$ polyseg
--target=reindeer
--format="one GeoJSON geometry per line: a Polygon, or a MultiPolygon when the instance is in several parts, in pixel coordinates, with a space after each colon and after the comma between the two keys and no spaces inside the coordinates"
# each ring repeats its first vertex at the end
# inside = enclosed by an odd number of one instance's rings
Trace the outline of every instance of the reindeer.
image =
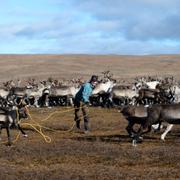
{"type": "Polygon", "coordinates": [[[111,92],[110,95],[110,101],[113,102],[118,102],[118,105],[126,105],[130,104],[134,105],[135,103],[136,98],[139,96],[138,91],[138,90],[134,84],[132,87],[128,86],[129,87],[122,88],[122,86],[115,86],[113,87],[111,92]]]}
{"type": "Polygon", "coordinates": [[[105,105],[109,106],[110,101],[109,100],[110,93],[112,89],[116,84],[116,80],[112,78],[113,74],[110,74],[110,71],[106,71],[101,73],[104,74],[104,78],[101,81],[95,88],[92,92],[92,94],[90,98],[91,104],[95,105],[99,105],[102,104],[104,106],[105,105]]]}
{"type": "Polygon", "coordinates": [[[70,102],[70,105],[73,105],[73,99],[78,91],[80,89],[73,86],[62,86],[60,87],[54,87],[50,89],[49,100],[50,98],[50,104],[54,105],[58,105],[58,104],[62,105],[66,105],[67,106],[70,102]]]}
{"type": "Polygon", "coordinates": [[[11,127],[15,127],[19,130],[20,130],[24,137],[27,137],[27,135],[23,130],[18,122],[19,122],[19,120],[23,118],[27,118],[28,116],[26,109],[23,105],[22,107],[20,104],[18,106],[12,105],[14,106],[10,108],[6,108],[0,107],[0,132],[1,134],[1,130],[4,128],[6,129],[8,138],[8,143],[6,144],[10,146],[12,143],[11,139],[10,130],[11,127]]]}
{"type": "Polygon", "coordinates": [[[147,114],[147,118],[145,118],[145,120],[143,124],[141,124],[141,125],[136,137],[137,137],[136,141],[137,139],[138,141],[139,137],[148,132],[150,132],[151,129],[149,127],[153,124],[161,123],[164,122],[168,124],[168,125],[165,132],[161,135],[161,139],[164,140],[166,135],[170,131],[174,124],[180,124],[180,104],[166,104],[164,105],[153,105],[153,106],[148,108],[147,114]],[[143,131],[143,130],[148,129],[147,131],[143,131]]]}
{"type": "Polygon", "coordinates": [[[45,106],[48,106],[48,98],[50,97],[48,97],[50,93],[50,89],[51,89],[50,85],[46,85],[44,82],[40,82],[40,84],[35,87],[37,88],[33,88],[29,91],[28,96],[28,98],[32,98],[34,99],[34,103],[35,107],[39,107],[39,103],[42,105],[45,104],[45,106]],[[40,100],[42,102],[39,102],[40,100]]]}

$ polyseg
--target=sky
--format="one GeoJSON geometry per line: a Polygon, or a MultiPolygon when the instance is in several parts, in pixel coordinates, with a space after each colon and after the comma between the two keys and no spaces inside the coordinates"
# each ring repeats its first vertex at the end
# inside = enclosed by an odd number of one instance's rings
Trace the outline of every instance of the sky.
{"type": "Polygon", "coordinates": [[[27,0],[0,0],[0,53],[3,54],[106,54],[129,55],[169,54],[180,54],[180,4],[179,0],[27,0]]]}

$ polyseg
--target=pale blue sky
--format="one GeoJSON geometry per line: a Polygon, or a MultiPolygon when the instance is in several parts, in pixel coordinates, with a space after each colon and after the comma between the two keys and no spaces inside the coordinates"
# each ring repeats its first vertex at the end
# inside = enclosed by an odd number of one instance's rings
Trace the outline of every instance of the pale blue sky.
{"type": "Polygon", "coordinates": [[[27,1],[23,0],[6,0],[0,2],[0,53],[31,54],[41,53],[54,54],[128,54],[133,55],[156,54],[180,54],[180,4],[179,0],[31,0],[27,1]]]}

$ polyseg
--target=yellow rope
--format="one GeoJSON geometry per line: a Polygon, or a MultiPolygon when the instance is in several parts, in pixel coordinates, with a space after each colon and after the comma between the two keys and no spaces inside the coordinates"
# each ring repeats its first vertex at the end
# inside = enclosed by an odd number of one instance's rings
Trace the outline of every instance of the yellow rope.
{"type": "MultiPolygon", "coordinates": [[[[34,123],[20,123],[23,125],[27,125],[31,127],[37,132],[44,138],[45,142],[50,143],[51,142],[51,138],[43,133],[42,128],[46,128],[47,129],[45,126],[42,126],[38,123],[34,121],[36,123],[32,124],[34,123]]],[[[27,107],[28,106],[25,106],[27,113],[31,120],[33,121],[32,117],[27,107]]],[[[49,129],[51,128],[47,128],[49,129]]]]}
{"type": "MultiPolygon", "coordinates": [[[[46,121],[55,114],[60,114],[65,112],[69,112],[75,109],[73,108],[71,108],[71,109],[63,111],[56,111],[52,113],[46,118],[40,121],[46,121]]],[[[30,113],[28,108],[26,106],[27,113],[31,120],[35,122],[35,124],[37,124],[45,129],[48,129],[52,131],[57,131],[51,128],[48,128],[39,124],[35,121],[33,119],[30,113]]],[[[71,132],[74,127],[76,123],[74,122],[72,126],[69,130],[65,130],[65,132],[71,132]]]]}
{"type": "MultiPolygon", "coordinates": [[[[52,131],[57,131],[51,128],[48,128],[44,126],[40,125],[40,124],[34,121],[30,113],[28,108],[25,106],[27,113],[31,120],[35,122],[35,123],[34,124],[30,123],[20,123],[23,125],[28,125],[30,126],[36,131],[44,138],[45,142],[49,143],[51,142],[51,138],[43,133],[42,130],[42,128],[51,130],[52,131]]],[[[47,120],[53,115],[57,113],[61,113],[68,112],[74,110],[74,108],[64,111],[56,111],[52,113],[46,118],[43,120],[40,121],[45,121],[47,120]]],[[[65,132],[69,132],[72,131],[73,127],[74,129],[75,123],[76,122],[74,122],[72,127],[68,130],[65,132]]]]}
{"type": "Polygon", "coordinates": [[[41,126],[38,124],[24,123],[20,123],[23,125],[29,125],[30,126],[36,131],[44,138],[45,142],[50,143],[52,142],[50,141],[52,141],[50,137],[46,135],[42,132],[42,126],[41,126]],[[40,129],[37,128],[38,126],[39,128],[40,129]],[[36,128],[36,126],[37,126],[37,127],[36,128]]]}
{"type": "Polygon", "coordinates": [[[40,121],[46,121],[47,120],[55,114],[59,114],[67,112],[74,111],[74,108],[71,108],[71,109],[63,111],[56,111],[52,113],[46,118],[40,121]]]}
{"type": "MultiPolygon", "coordinates": [[[[17,120],[18,124],[25,125],[27,125],[31,127],[37,132],[44,138],[45,142],[49,143],[51,142],[51,138],[43,133],[42,131],[42,127],[47,129],[51,129],[44,126],[42,126],[36,122],[34,124],[30,123],[22,123],[20,119],[19,121],[19,113],[17,108],[16,110],[17,116],[17,120]]],[[[18,140],[21,133],[22,132],[19,132],[16,137],[14,141],[11,141],[14,143],[18,140]]],[[[30,116],[31,121],[32,119],[32,118],[29,112],[30,111],[27,111],[29,116],[30,116]]],[[[6,140],[5,142],[1,142],[1,144],[4,144],[8,142],[6,140]]],[[[26,110],[28,110],[26,106],[25,105],[26,110]]],[[[53,130],[52,128],[51,130],[53,130]]]]}
{"type": "MultiPolygon", "coordinates": [[[[33,119],[30,113],[28,108],[26,107],[28,106],[25,106],[27,113],[31,120],[32,121],[34,121],[34,125],[33,123],[22,123],[19,119],[19,114],[18,109],[16,109],[17,115],[17,120],[19,124],[23,125],[27,125],[31,127],[37,132],[44,138],[45,142],[50,143],[52,142],[50,141],[52,141],[50,137],[46,135],[42,132],[42,128],[51,130],[52,131],[57,131],[55,130],[41,125],[35,121],[33,119]]],[[[52,113],[46,118],[40,121],[46,121],[55,114],[59,114],[67,112],[74,111],[75,109],[74,107],[67,110],[63,111],[56,111],[52,113]]],[[[65,130],[65,132],[71,132],[74,127],[76,123],[75,121],[72,126],[69,130],[65,130]]],[[[19,139],[20,133],[20,131],[13,142],[14,143],[19,139]]],[[[22,103],[22,102],[23,101],[19,102],[22,103]]],[[[5,143],[7,142],[2,142],[5,143]]]]}
{"type": "Polygon", "coordinates": [[[12,141],[14,143],[18,140],[21,133],[22,132],[18,132],[18,134],[15,139],[16,140],[12,141]]]}
{"type": "MultiPolygon", "coordinates": [[[[55,114],[59,114],[72,111],[75,109],[74,107],[68,110],[62,111],[56,111],[52,113],[46,118],[40,121],[44,122],[42,121],[47,121],[49,119],[55,114]]],[[[26,106],[26,109],[27,113],[30,118],[30,119],[36,123],[38,122],[34,121],[30,113],[28,108],[26,106]]],[[[72,126],[69,130],[66,130],[66,132],[68,132],[72,131],[73,127],[74,129],[75,123],[75,121],[72,126]]],[[[52,128],[51,130],[53,130],[52,128]]]]}

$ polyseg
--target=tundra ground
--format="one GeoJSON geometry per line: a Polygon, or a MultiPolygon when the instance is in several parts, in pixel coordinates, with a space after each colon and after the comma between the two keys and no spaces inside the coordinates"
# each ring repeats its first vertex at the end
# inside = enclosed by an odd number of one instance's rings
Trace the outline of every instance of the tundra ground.
{"type": "MultiPolygon", "coordinates": [[[[51,143],[46,143],[41,135],[28,126],[23,125],[29,137],[25,138],[21,135],[13,145],[9,147],[4,144],[0,144],[0,160],[1,164],[0,169],[0,179],[66,179],[146,179],[180,179],[180,170],[180,134],[179,125],[173,127],[172,131],[168,134],[165,142],[160,141],[160,133],[154,133],[152,132],[144,136],[144,140],[143,143],[137,145],[136,147],[132,146],[131,139],[129,138],[125,129],[127,122],[117,109],[90,108],[91,126],[91,130],[90,134],[84,134],[74,130],[71,132],[67,131],[73,126],[73,119],[74,117],[73,110],[69,108],[57,107],[59,108],[29,108],[32,120],[25,120],[21,123],[38,123],[51,129],[43,129],[43,133],[51,138],[51,143]]],[[[3,129],[1,142],[7,141],[6,131],[3,129]]],[[[11,130],[13,138],[14,140],[17,136],[19,131],[15,130],[11,130]]]]}

